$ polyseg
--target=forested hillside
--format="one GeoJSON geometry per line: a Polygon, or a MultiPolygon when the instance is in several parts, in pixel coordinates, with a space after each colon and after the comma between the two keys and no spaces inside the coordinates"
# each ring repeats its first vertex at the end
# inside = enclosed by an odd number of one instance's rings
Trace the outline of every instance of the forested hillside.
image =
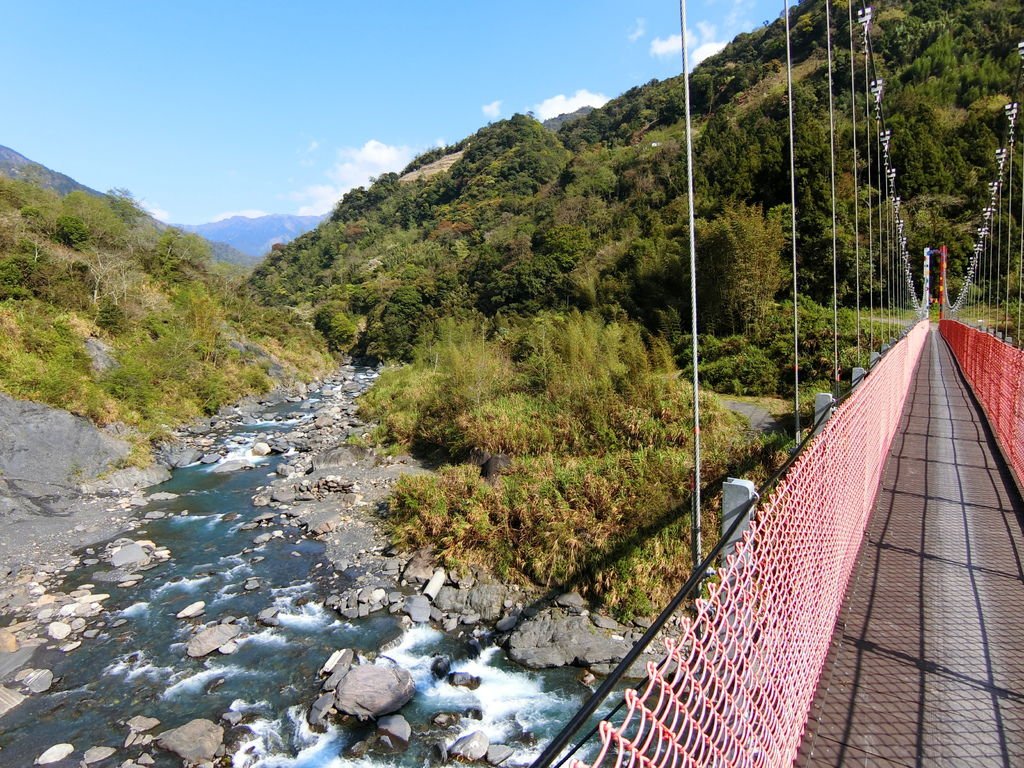
{"type": "Polygon", "coordinates": [[[29,183],[0,179],[0,391],[67,409],[105,425],[120,421],[132,428],[143,461],[149,439],[197,415],[210,413],[245,394],[268,390],[274,383],[322,371],[330,364],[318,335],[286,309],[262,307],[240,284],[211,271],[209,245],[199,237],[171,228],[158,230],[129,195],[94,196],[76,190],[64,197],[29,183]]]}
{"type": "MultiPolygon", "coordinates": [[[[415,543],[434,541],[454,562],[477,559],[544,583],[578,580],[626,613],[642,612],[689,563],[684,548],[686,517],[658,529],[668,510],[685,499],[686,391],[672,362],[686,365],[689,302],[683,79],[643,84],[553,133],[523,114],[489,125],[455,145],[425,153],[400,174],[387,174],[347,194],[324,224],[269,256],[250,282],[267,303],[308,310],[333,347],[412,364],[384,377],[365,407],[383,422],[382,439],[440,451],[456,461],[479,449],[513,455],[509,477],[494,489],[459,467],[400,487],[394,504],[398,534],[415,543]],[[648,525],[662,532],[640,550],[612,557],[631,532],[648,525]],[[450,170],[426,175],[408,173],[458,151],[450,170]],[[660,563],[657,575],[642,570],[651,561],[660,563]]],[[[789,154],[784,25],[782,18],[737,40],[698,67],[692,77],[695,136],[699,316],[703,382],[721,393],[787,395],[792,394],[789,154]]],[[[1018,3],[910,0],[877,4],[871,31],[874,56],[868,78],[885,80],[884,111],[912,254],[944,242],[951,247],[951,288],[957,292],[1007,125],[1003,107],[1015,95],[1024,15],[1018,3]]],[[[829,116],[824,2],[807,0],[793,10],[801,366],[806,395],[829,387],[832,362],[832,254],[829,116]]],[[[865,148],[879,141],[872,108],[865,119],[864,45],[858,26],[851,60],[847,6],[835,6],[834,26],[840,360],[845,373],[868,358],[867,320],[858,359],[852,308],[856,303],[852,108],[857,114],[860,207],[878,206],[878,167],[868,190],[865,148]],[[851,66],[856,74],[855,99],[851,101],[851,66]]],[[[709,401],[708,438],[714,466],[724,471],[751,456],[709,401]]],[[[863,305],[885,290],[876,268],[869,281],[865,225],[859,278],[863,305]]]]}

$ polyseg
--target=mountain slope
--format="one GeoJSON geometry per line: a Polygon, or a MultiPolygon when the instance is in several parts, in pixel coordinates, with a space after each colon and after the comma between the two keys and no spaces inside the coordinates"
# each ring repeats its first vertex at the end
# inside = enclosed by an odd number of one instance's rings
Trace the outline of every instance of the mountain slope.
{"type": "Polygon", "coordinates": [[[253,263],[267,254],[274,245],[287,243],[318,225],[325,218],[321,216],[301,216],[281,214],[271,214],[266,216],[256,217],[234,216],[214,222],[197,225],[175,225],[186,231],[196,233],[213,242],[225,243],[249,257],[249,262],[253,263]]]}
{"type": "MultiPolygon", "coordinates": [[[[677,341],[687,315],[685,167],[682,78],[640,85],[550,135],[524,115],[489,125],[458,144],[415,160],[405,172],[457,151],[465,152],[446,172],[400,185],[393,173],[345,196],[325,223],[274,254],[253,274],[253,285],[267,301],[305,305],[364,323],[359,348],[382,357],[409,357],[418,338],[443,318],[475,311],[489,317],[528,316],[540,310],[574,308],[640,320],[649,332],[677,341]]],[[[943,241],[952,247],[951,273],[956,287],[994,168],[994,152],[1006,127],[1002,106],[1011,99],[1019,63],[1015,44],[1024,34],[1022,8],[981,0],[966,3],[904,0],[877,9],[872,30],[876,72],[887,84],[885,105],[911,253],[943,241]]],[[[770,330],[767,320],[786,296],[784,275],[789,193],[784,27],[781,18],[732,42],[693,72],[699,277],[708,301],[701,311],[702,330],[719,334],[770,330]],[[759,289],[753,305],[737,302],[747,284],[759,289]],[[751,251],[764,278],[749,272],[751,251]]],[[[796,98],[800,284],[805,295],[823,304],[832,302],[828,110],[823,1],[808,0],[792,10],[796,98]]],[[[849,32],[844,13],[835,22],[839,245],[838,294],[844,306],[863,300],[899,281],[867,280],[868,265],[854,263],[849,32]]],[[[860,173],[863,185],[865,133],[862,53],[857,50],[860,173]]]]}
{"type": "Polygon", "coordinates": [[[75,191],[79,191],[96,196],[102,196],[102,193],[81,184],[67,175],[52,170],[27,158],[14,150],[4,146],[0,145],[0,176],[17,180],[29,182],[62,195],[75,191]]]}

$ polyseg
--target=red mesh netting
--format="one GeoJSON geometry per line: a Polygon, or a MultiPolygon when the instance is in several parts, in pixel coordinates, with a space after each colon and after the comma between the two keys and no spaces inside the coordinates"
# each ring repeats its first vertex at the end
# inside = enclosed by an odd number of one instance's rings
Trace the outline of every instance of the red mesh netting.
{"type": "Polygon", "coordinates": [[[953,320],[942,320],[939,331],[949,344],[976,397],[983,407],[991,427],[995,433],[1007,458],[1018,478],[1024,479],[1024,350],[1015,348],[993,336],[953,320]]]}
{"type": "Polygon", "coordinates": [[[929,329],[924,321],[892,348],[830,419],[756,514],[756,519],[720,572],[720,581],[711,586],[708,600],[698,600],[695,617],[684,624],[680,637],[666,642],[668,656],[659,664],[648,664],[649,681],[642,690],[626,692],[626,714],[620,727],[601,723],[601,749],[592,765],[641,766],[779,766],[791,764],[796,755],[841,604],[879,484],[890,444],[897,428],[912,376],[929,329]]]}

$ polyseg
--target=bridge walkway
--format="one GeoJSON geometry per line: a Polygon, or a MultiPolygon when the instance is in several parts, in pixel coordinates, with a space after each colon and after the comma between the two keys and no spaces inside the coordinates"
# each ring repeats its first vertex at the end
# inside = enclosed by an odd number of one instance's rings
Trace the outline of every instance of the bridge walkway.
{"type": "Polygon", "coordinates": [[[889,457],[876,505],[847,590],[796,764],[803,766],[1024,766],[1024,534],[1022,528],[1024,506],[980,412],[943,339],[933,329],[927,340],[889,457]]]}

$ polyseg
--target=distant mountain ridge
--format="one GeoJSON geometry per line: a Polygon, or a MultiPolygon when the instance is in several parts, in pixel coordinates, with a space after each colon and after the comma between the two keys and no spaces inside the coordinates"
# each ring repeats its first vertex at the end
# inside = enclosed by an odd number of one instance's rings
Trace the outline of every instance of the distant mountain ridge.
{"type": "Polygon", "coordinates": [[[81,191],[94,196],[103,196],[103,193],[82,184],[67,175],[60,173],[27,158],[11,148],[0,145],[0,175],[17,180],[29,182],[58,193],[63,196],[75,191],[81,191]]]}
{"type": "Polygon", "coordinates": [[[256,217],[234,216],[214,222],[196,225],[174,225],[183,230],[198,234],[210,241],[227,244],[250,257],[250,261],[260,260],[276,244],[284,244],[313,229],[327,217],[321,216],[303,216],[283,214],[270,214],[264,216],[256,217]]]}

